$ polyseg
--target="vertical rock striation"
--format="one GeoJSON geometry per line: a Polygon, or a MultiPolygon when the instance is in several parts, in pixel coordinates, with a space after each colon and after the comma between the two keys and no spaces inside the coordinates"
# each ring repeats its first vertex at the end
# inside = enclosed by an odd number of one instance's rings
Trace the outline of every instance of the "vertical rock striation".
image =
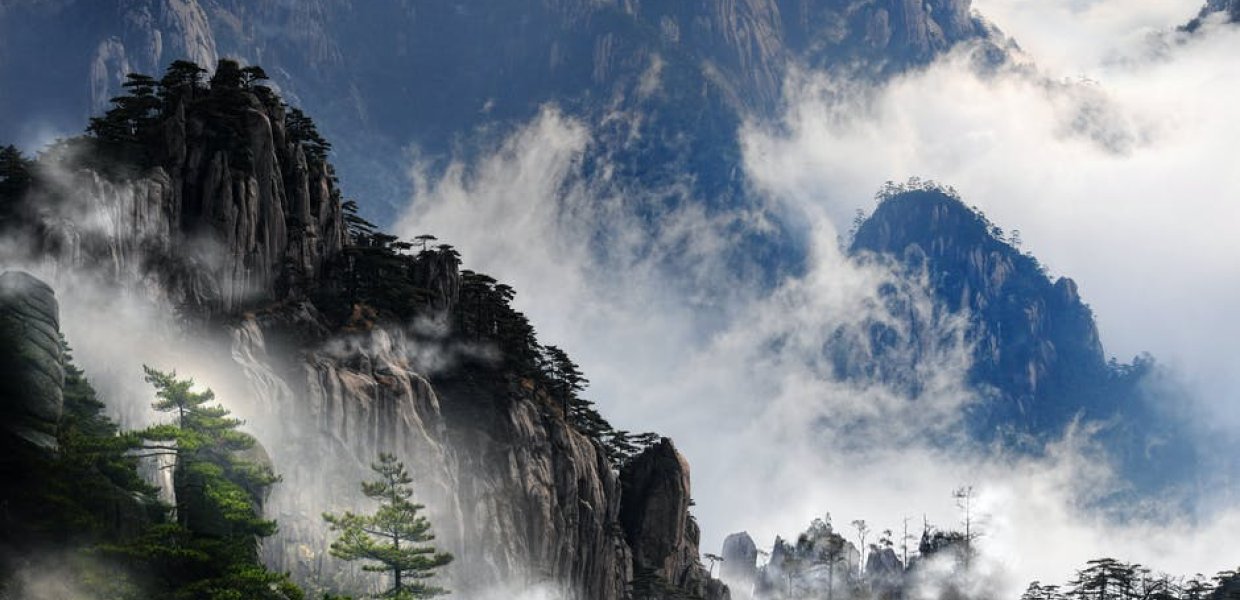
{"type": "Polygon", "coordinates": [[[0,373],[4,374],[0,379],[0,445],[0,462],[20,461],[34,453],[51,453],[57,449],[56,429],[63,407],[64,366],[59,327],[58,305],[51,287],[27,273],[18,271],[7,271],[0,275],[0,373]]]}

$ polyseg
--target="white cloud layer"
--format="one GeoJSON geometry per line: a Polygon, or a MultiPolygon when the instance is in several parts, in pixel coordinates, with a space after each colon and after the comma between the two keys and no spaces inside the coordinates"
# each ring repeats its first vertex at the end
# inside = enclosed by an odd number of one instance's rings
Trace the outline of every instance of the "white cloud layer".
{"type": "Polygon", "coordinates": [[[874,530],[898,529],[903,516],[953,527],[957,518],[949,491],[965,482],[978,487],[986,534],[979,542],[1006,595],[1016,596],[1028,581],[1063,582],[1087,560],[1107,554],[1178,574],[1234,567],[1239,557],[1226,554],[1240,518],[1235,502],[1205,520],[1117,525],[1080,507],[1111,475],[1084,433],[1066,438],[1042,460],[933,448],[921,441],[926,435],[955,435],[958,410],[972,399],[961,382],[969,354],[958,338],[924,351],[914,375],[928,386],[916,400],[892,386],[839,381],[821,354],[832,333],[854,334],[874,320],[902,330],[905,322],[875,294],[880,283],[897,282],[908,305],[939,333],[957,333],[961,324],[935,310],[914,284],[880,267],[850,262],[836,248],[836,235],[884,181],[919,176],[952,185],[1005,229],[1020,229],[1026,246],[1057,273],[1074,277],[1097,313],[1108,350],[1124,359],[1144,349],[1178,369],[1199,398],[1199,422],[1234,427],[1240,365],[1229,347],[1240,331],[1231,309],[1240,303],[1240,242],[1231,230],[1240,220],[1240,177],[1229,164],[1240,129],[1240,32],[1218,29],[1189,42],[1150,33],[1186,21],[1197,9],[1189,3],[990,0],[979,7],[1017,37],[1040,66],[979,77],[960,54],[875,90],[800,72],[787,82],[788,113],[778,128],[750,125],[740,132],[747,171],[762,195],[806,219],[813,234],[806,274],[762,295],[729,275],[721,253],[734,242],[728,224],[761,222],[749,214],[720,219],[686,206],[669,210],[653,234],[635,214],[634,194],[670,192],[633,189],[583,171],[582,158],[592,146],[592,126],[550,108],[475,163],[457,163],[437,177],[416,168],[417,193],[397,232],[405,237],[430,231],[461,249],[466,265],[511,283],[544,342],[565,347],[594,382],[589,394],[618,427],[656,430],[674,437],[694,467],[694,486],[705,551],[717,550],[725,534],[746,528],[763,547],[778,534],[793,535],[827,510],[841,523],[866,517],[874,530]]]}

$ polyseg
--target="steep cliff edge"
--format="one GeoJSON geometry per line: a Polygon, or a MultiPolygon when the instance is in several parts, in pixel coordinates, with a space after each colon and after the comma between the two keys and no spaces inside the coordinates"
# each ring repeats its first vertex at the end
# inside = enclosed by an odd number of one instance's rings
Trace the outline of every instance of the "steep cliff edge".
{"type": "Polygon", "coordinates": [[[691,495],[689,464],[666,437],[626,463],[621,475],[624,494],[619,518],[633,555],[637,597],[658,597],[659,590],[667,588],[682,590],[694,596],[710,600],[730,598],[728,588],[710,576],[699,560],[700,529],[688,510],[692,503],[691,495]]]}
{"type": "Polygon", "coordinates": [[[304,118],[289,118],[288,109],[271,90],[248,79],[235,63],[225,62],[209,83],[202,80],[202,70],[187,64],[170,70],[162,81],[130,79],[131,94],[104,116],[92,120],[92,137],[71,139],[52,148],[55,159],[42,163],[27,204],[37,207],[39,230],[37,251],[67,266],[98,272],[119,283],[147,282],[188,314],[208,317],[264,304],[302,291],[307,282],[320,280],[326,265],[342,251],[344,234],[340,200],[330,165],[324,159],[317,134],[304,118]]]}
{"type": "MultiPolygon", "coordinates": [[[[7,233],[28,237],[32,251],[20,259],[46,265],[59,278],[90,278],[106,293],[130,289],[179,314],[195,346],[206,356],[227,405],[259,435],[282,479],[264,506],[281,527],[261,550],[269,567],[288,572],[312,591],[373,589],[376,582],[326,554],[330,539],[320,514],[360,508],[356,485],[379,452],[393,452],[411,467],[419,500],[427,504],[440,548],[458,556],[441,582],[466,598],[549,584],[571,598],[609,600],[629,597],[639,568],[619,516],[647,493],[622,488],[618,467],[632,447],[577,393],[575,367],[560,350],[539,345],[526,318],[509,306],[514,291],[486,276],[459,269],[460,259],[450,246],[419,248],[378,231],[342,202],[326,157],[328,146],[308,119],[262,85],[262,71],[222,62],[208,82],[194,65],[178,63],[160,80],[131,76],[130,92],[91,125],[90,135],[62,143],[33,165],[25,210],[7,233]]],[[[712,599],[726,597],[699,564],[685,480],[665,519],[652,522],[641,536],[641,548],[664,535],[677,550],[675,581],[647,597],[686,593],[712,599]]]]}

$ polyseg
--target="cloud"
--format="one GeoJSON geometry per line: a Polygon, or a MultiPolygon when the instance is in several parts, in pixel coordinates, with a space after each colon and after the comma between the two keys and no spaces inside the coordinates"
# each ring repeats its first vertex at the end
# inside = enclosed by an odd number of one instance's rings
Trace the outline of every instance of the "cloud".
{"type": "MultiPolygon", "coordinates": [[[[994,1],[1027,28],[999,20],[1043,66],[979,75],[963,51],[878,89],[798,71],[787,81],[788,112],[774,127],[750,122],[739,132],[747,173],[762,201],[757,213],[719,216],[694,209],[703,199],[611,179],[592,124],[549,107],[474,160],[458,160],[438,175],[415,165],[416,193],[396,232],[405,237],[430,231],[460,248],[466,265],[513,284],[542,341],[566,348],[594,383],[588,393],[619,428],[654,429],[673,437],[691,462],[704,551],[716,550],[727,533],[748,529],[761,546],[803,530],[812,518],[830,510],[840,522],[866,517],[876,530],[899,527],[904,516],[952,527],[958,518],[949,492],[963,482],[976,485],[986,522],[981,542],[994,583],[1014,597],[1033,579],[1061,582],[1091,557],[1114,555],[1177,573],[1228,567],[1217,554],[1240,512],[1225,501],[1209,520],[1118,524],[1083,508],[1113,477],[1086,429],[1076,430],[1036,460],[970,446],[929,444],[926,439],[959,439],[959,411],[973,399],[963,383],[968,353],[957,322],[928,302],[914,275],[851,260],[839,252],[837,235],[884,182],[918,175],[952,185],[1003,227],[1020,229],[1027,247],[1057,273],[1074,276],[1099,316],[1108,350],[1123,357],[1148,349],[1194,384],[1202,424],[1240,390],[1226,342],[1240,334],[1228,311],[1240,298],[1240,253],[1228,228],[1238,220],[1228,150],[1236,135],[1236,33],[1217,29],[1198,41],[1154,35],[1192,14],[1147,1],[1129,15],[1115,2],[1029,4],[994,1]],[[841,335],[865,359],[864,325],[881,321],[911,340],[902,311],[912,310],[945,341],[931,348],[900,347],[919,358],[902,362],[921,389],[836,376],[824,352],[841,335]],[[761,227],[764,211],[799,215],[810,232],[806,272],[767,289],[731,270],[726,250],[738,241],[733,228],[761,227]],[[663,193],[674,198],[655,219],[643,219],[634,207],[663,193]],[[1068,51],[1040,56],[1057,27],[1072,34],[1068,51]],[[884,284],[897,286],[902,309],[876,291],[884,284]],[[583,168],[584,157],[601,157],[596,169],[583,168]]],[[[641,114],[629,118],[640,134],[641,114]]]]}
{"type": "Polygon", "coordinates": [[[1057,274],[1073,276],[1095,311],[1108,351],[1124,359],[1146,350],[1177,369],[1195,386],[1209,418],[1232,426],[1240,422],[1226,404],[1240,391],[1236,357],[1224,349],[1240,330],[1229,309],[1240,299],[1240,245],[1230,226],[1240,215],[1234,199],[1240,187],[1227,158],[1240,127],[1233,108],[1240,97],[1234,53],[1240,49],[1240,31],[1219,29],[1184,43],[1173,37],[1163,53],[1135,62],[1091,64],[1092,81],[1053,79],[1020,69],[987,76],[974,73],[962,52],[879,89],[859,88],[812,73],[798,73],[789,83],[790,108],[779,130],[750,126],[743,134],[748,165],[762,189],[789,202],[819,205],[837,224],[844,221],[882,181],[916,175],[951,184],[1001,226],[1020,230],[1025,246],[1057,274]]]}

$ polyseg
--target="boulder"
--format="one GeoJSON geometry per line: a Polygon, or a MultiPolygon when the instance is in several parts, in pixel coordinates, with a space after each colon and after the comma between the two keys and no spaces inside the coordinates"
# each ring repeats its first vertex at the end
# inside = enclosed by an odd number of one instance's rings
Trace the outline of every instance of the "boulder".
{"type": "Polygon", "coordinates": [[[0,275],[0,371],[5,375],[0,380],[0,410],[3,414],[0,431],[5,449],[36,449],[46,451],[56,451],[56,428],[63,409],[64,366],[58,319],[58,305],[52,288],[26,272],[10,271],[0,275]]]}

